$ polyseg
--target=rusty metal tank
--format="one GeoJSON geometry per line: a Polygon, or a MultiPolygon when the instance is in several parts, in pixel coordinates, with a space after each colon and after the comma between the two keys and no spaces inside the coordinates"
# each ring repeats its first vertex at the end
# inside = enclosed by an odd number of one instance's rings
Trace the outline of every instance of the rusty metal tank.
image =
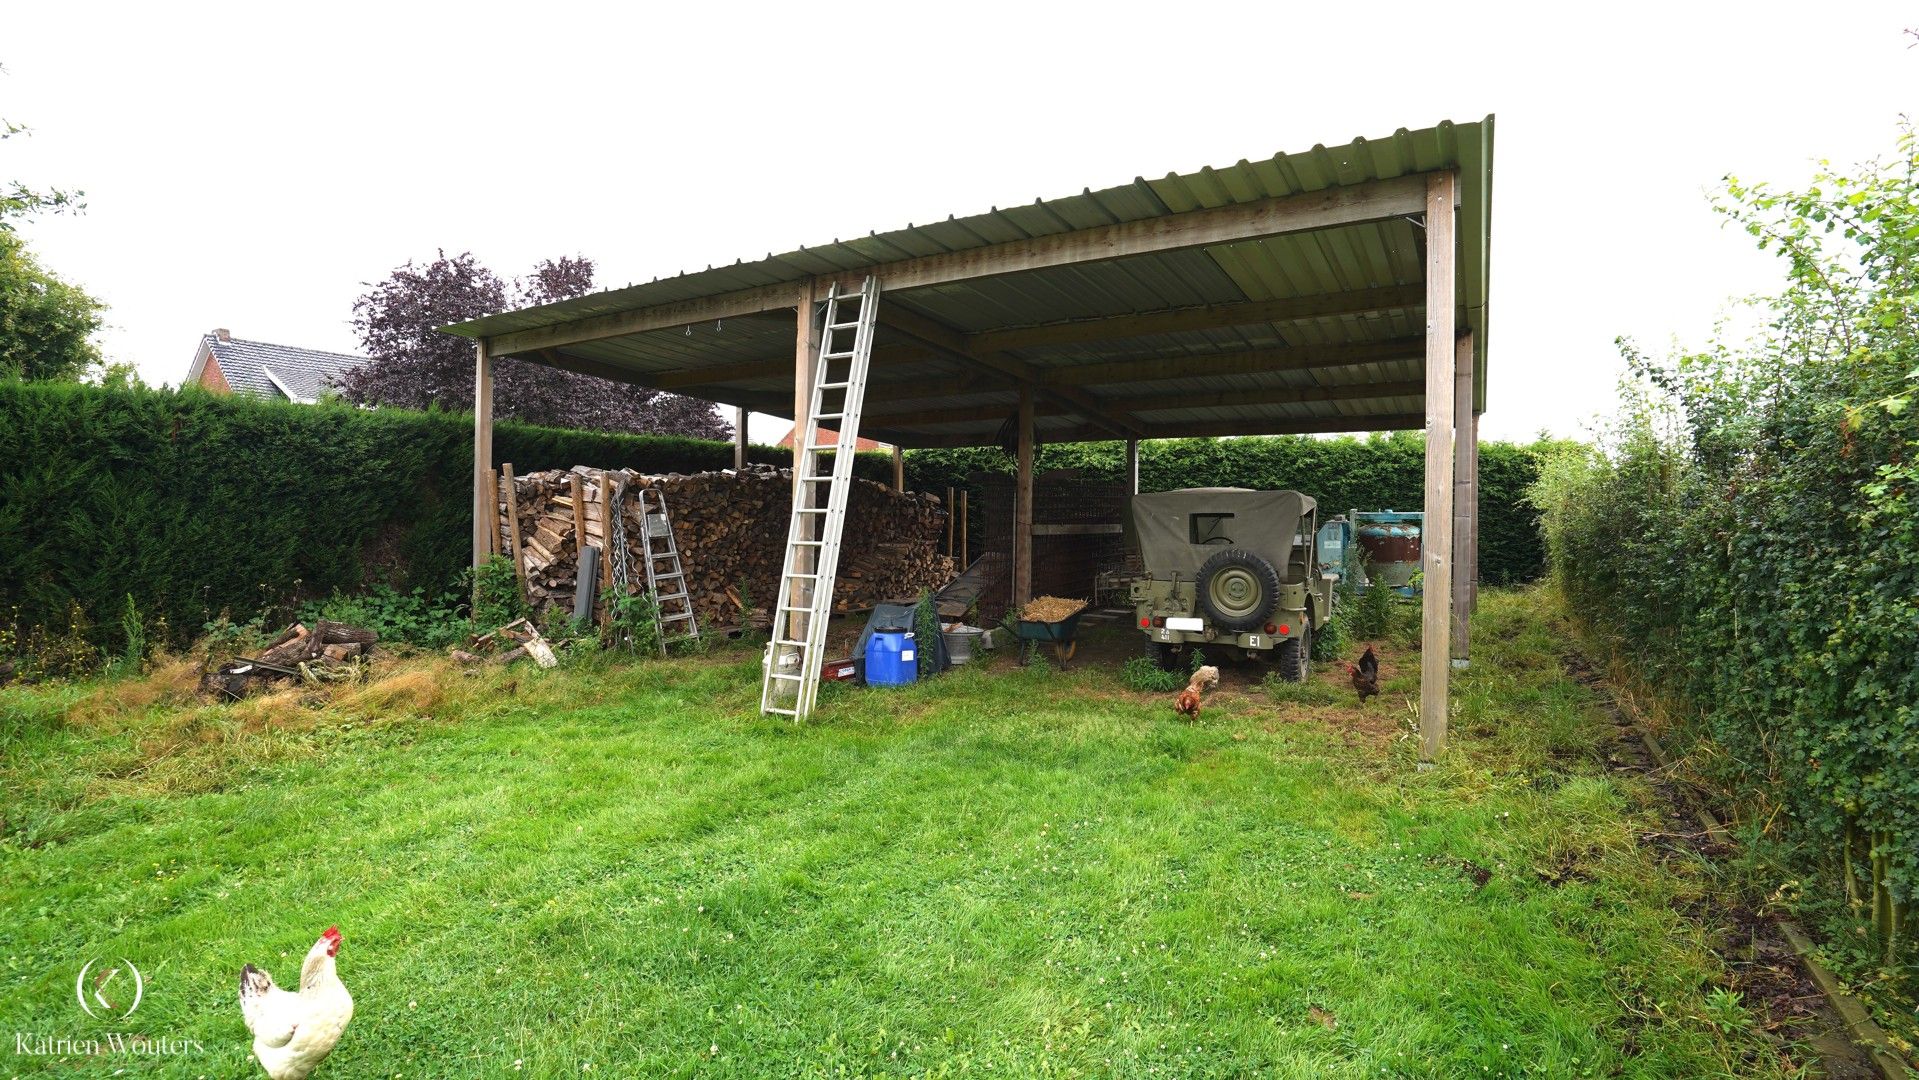
{"type": "Polygon", "coordinates": [[[1370,512],[1352,510],[1349,517],[1354,523],[1358,543],[1368,562],[1371,582],[1404,592],[1413,592],[1413,581],[1421,569],[1423,513],[1417,512],[1399,512],[1390,510],[1370,512]]]}

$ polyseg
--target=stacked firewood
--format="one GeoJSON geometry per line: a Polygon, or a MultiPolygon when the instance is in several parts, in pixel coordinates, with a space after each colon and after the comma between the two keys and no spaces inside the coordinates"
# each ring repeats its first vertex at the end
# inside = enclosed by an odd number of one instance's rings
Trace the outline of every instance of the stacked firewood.
{"type": "MultiPolygon", "coordinates": [[[[515,476],[512,509],[501,499],[502,550],[510,553],[516,528],[527,591],[537,615],[552,607],[573,610],[582,542],[606,551],[605,491],[624,491],[620,504],[630,557],[627,574],[631,590],[645,588],[643,533],[637,489],[648,485],[663,491],[695,612],[703,627],[761,623],[777,589],[791,506],[791,471],[759,465],[746,470],[656,476],[579,467],[515,476]]],[[[855,480],[850,491],[835,596],[837,611],[865,610],[882,601],[908,599],[945,584],[954,574],[953,560],[937,552],[945,536],[946,510],[932,494],[899,493],[871,481],[855,480]]],[[[599,579],[606,588],[605,562],[599,579]]]]}

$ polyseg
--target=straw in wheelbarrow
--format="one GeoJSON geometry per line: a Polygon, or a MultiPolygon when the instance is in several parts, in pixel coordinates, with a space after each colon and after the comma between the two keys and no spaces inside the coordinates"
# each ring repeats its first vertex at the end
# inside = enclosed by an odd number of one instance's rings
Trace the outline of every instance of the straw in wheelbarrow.
{"type": "Polygon", "coordinates": [[[1057,623],[1071,617],[1084,609],[1087,605],[1087,601],[1049,596],[1043,596],[1030,601],[1021,611],[1019,617],[1022,621],[1048,623],[1057,623]]]}

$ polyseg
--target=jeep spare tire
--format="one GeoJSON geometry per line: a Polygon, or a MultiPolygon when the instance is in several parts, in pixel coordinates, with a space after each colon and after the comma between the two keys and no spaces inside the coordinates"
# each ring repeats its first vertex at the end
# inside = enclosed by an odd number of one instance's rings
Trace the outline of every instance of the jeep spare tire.
{"type": "Polygon", "coordinates": [[[1197,581],[1199,605],[1217,629],[1234,633],[1250,632],[1262,627],[1277,601],[1281,584],[1277,569],[1266,558],[1246,549],[1231,548],[1214,553],[1201,567],[1197,581]]]}

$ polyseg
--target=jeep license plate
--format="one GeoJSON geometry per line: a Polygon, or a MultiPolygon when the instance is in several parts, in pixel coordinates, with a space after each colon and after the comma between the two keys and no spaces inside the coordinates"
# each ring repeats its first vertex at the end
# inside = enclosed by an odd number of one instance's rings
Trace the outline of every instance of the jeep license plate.
{"type": "Polygon", "coordinates": [[[1192,617],[1168,617],[1165,622],[1166,629],[1181,631],[1203,631],[1204,624],[1202,618],[1192,617]]]}

